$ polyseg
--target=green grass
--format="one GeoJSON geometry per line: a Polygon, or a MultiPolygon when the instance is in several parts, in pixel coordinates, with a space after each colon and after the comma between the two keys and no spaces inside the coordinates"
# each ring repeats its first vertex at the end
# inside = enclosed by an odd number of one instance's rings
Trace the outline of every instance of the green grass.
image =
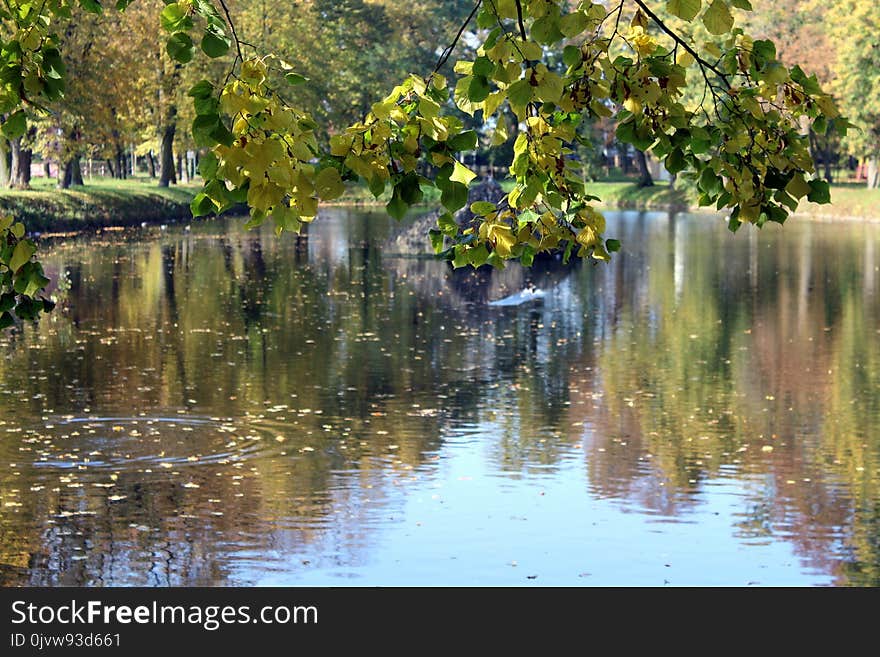
{"type": "Polygon", "coordinates": [[[803,201],[798,209],[798,214],[821,216],[835,218],[861,218],[875,220],[880,219],[880,189],[867,189],[864,183],[841,183],[831,185],[831,205],[819,205],[803,201]]]}
{"type": "Polygon", "coordinates": [[[12,214],[25,223],[29,230],[45,232],[74,230],[111,225],[134,225],[143,222],[164,222],[187,219],[190,215],[189,204],[199,187],[195,184],[173,186],[161,189],[155,179],[141,178],[122,180],[96,177],[85,181],[85,185],[63,190],[56,189],[54,180],[42,178],[32,179],[32,189],[20,190],[0,189],[0,211],[12,214]]]}

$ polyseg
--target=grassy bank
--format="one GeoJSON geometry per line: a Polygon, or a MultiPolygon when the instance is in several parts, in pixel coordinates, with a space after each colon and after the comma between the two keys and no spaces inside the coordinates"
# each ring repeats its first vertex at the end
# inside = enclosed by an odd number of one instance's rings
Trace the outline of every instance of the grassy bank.
{"type": "MultiPolygon", "coordinates": [[[[713,208],[699,208],[695,200],[682,191],[670,189],[668,183],[658,183],[651,187],[639,189],[634,183],[607,182],[597,182],[588,184],[588,192],[601,198],[604,205],[608,207],[663,210],[674,209],[712,212],[713,208]]],[[[803,200],[800,204],[795,216],[827,219],[848,219],[880,221],[880,189],[867,189],[863,183],[840,183],[831,185],[831,204],[819,205],[803,200]]]]}
{"type": "Polygon", "coordinates": [[[101,178],[86,181],[86,185],[65,190],[56,189],[54,180],[38,178],[32,181],[32,190],[0,190],[0,212],[13,214],[17,219],[22,220],[30,231],[49,232],[79,230],[111,225],[121,226],[138,225],[143,222],[158,223],[184,220],[191,217],[189,205],[199,185],[178,185],[160,189],[155,180],[140,178],[124,180],[101,178]]]}
{"type": "MultiPolygon", "coordinates": [[[[140,178],[119,181],[107,178],[90,179],[85,186],[64,190],[56,189],[54,180],[36,178],[28,190],[0,189],[0,212],[12,214],[25,223],[29,230],[40,232],[59,232],[88,229],[106,226],[128,226],[149,223],[165,223],[190,220],[189,204],[200,185],[194,184],[159,188],[155,180],[140,178]]],[[[632,181],[588,183],[587,192],[600,198],[605,207],[648,210],[698,210],[695,203],[683,191],[671,189],[667,183],[660,182],[649,188],[639,188],[632,181]]],[[[804,201],[797,212],[801,216],[813,216],[824,219],[853,219],[880,220],[880,190],[868,190],[863,185],[843,183],[832,185],[832,205],[817,205],[804,201]]],[[[383,205],[391,195],[389,190],[378,201],[363,185],[351,185],[345,195],[334,205],[371,206],[383,205]]],[[[439,202],[438,190],[426,190],[424,203],[433,205],[439,202]]],[[[501,186],[508,190],[512,187],[512,181],[503,181],[501,186]]]]}

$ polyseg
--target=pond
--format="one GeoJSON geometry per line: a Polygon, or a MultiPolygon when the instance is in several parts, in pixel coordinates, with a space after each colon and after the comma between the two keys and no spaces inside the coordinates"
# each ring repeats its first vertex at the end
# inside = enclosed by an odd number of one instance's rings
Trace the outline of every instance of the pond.
{"type": "Polygon", "coordinates": [[[57,284],[58,309],[43,322],[0,337],[0,584],[18,585],[880,585],[880,225],[799,220],[731,235],[719,217],[660,213],[609,213],[609,233],[625,245],[610,265],[544,263],[527,270],[453,272],[446,264],[395,251],[394,221],[362,210],[327,210],[306,239],[243,230],[240,221],[224,220],[89,235],[47,243],[44,262],[57,284]],[[490,305],[531,285],[544,293],[517,305],[490,305]]]}

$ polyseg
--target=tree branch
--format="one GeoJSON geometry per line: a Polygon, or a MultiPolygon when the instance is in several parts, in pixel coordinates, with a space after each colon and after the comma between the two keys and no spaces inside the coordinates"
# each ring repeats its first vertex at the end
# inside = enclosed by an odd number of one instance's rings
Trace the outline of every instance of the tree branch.
{"type": "Polygon", "coordinates": [[[525,42],[527,38],[523,17],[523,11],[522,6],[520,0],[515,0],[516,7],[517,11],[517,16],[518,24],[520,32],[521,39],[525,42]]]}

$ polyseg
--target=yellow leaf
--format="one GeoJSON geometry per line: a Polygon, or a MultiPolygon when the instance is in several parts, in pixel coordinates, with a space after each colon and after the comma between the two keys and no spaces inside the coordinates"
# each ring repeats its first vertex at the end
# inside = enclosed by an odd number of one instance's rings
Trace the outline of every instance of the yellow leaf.
{"type": "Polygon", "coordinates": [[[467,185],[476,177],[476,174],[468,168],[456,160],[454,163],[454,169],[452,174],[449,179],[467,185]]]}
{"type": "Polygon", "coordinates": [[[265,212],[280,201],[284,196],[284,190],[277,185],[267,180],[252,180],[248,192],[247,200],[250,207],[265,212]]]}

